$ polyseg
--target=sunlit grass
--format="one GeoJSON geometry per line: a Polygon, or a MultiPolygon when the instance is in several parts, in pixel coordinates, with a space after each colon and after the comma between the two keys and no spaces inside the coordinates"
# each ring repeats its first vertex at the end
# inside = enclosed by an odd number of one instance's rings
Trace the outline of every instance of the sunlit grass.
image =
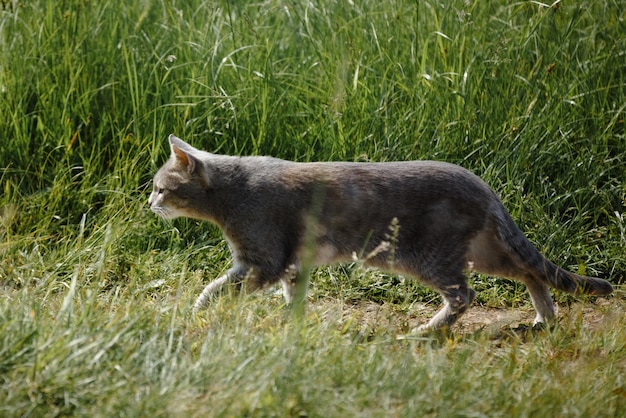
{"type": "MultiPolygon", "coordinates": [[[[406,334],[435,310],[440,300],[432,291],[402,278],[364,270],[357,264],[314,270],[305,321],[294,324],[279,295],[270,292],[249,296],[224,296],[194,318],[189,308],[204,284],[228,268],[229,252],[216,227],[185,219],[164,223],[145,209],[150,178],[167,156],[167,135],[174,133],[202,149],[229,154],[265,154],[302,161],[319,160],[377,161],[436,159],[462,164],[492,185],[527,236],[555,262],[574,271],[606,278],[617,285],[624,281],[626,144],[624,136],[626,26],[623,0],[544,4],[536,2],[309,2],[97,1],[21,1],[0,1],[0,416],[305,416],[617,416],[624,407],[624,296],[621,288],[610,300],[578,299],[557,292],[562,326],[536,335],[502,337],[497,330],[462,324],[443,340],[421,340],[406,334]]],[[[502,311],[530,309],[524,286],[497,278],[473,276],[478,306],[502,311]]]]}

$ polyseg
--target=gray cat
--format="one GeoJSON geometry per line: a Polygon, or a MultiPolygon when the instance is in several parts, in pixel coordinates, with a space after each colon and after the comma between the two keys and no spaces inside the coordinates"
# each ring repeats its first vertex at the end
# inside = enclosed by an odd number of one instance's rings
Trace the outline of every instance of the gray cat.
{"type": "Polygon", "coordinates": [[[444,300],[444,306],[428,323],[421,326],[422,330],[438,329],[453,324],[472,303],[476,293],[467,285],[464,269],[518,279],[527,286],[536,311],[535,324],[553,320],[555,316],[549,286],[568,292],[580,294],[607,295],[613,291],[610,283],[601,279],[581,276],[561,269],[542,256],[524,236],[490,187],[474,174],[456,165],[431,161],[372,163],[321,162],[299,163],[267,157],[239,157],[216,155],[197,149],[170,134],[171,157],[156,174],[149,204],[152,211],[163,218],[170,219],[182,216],[213,222],[221,228],[230,246],[234,260],[228,272],[206,286],[194,304],[194,311],[205,307],[209,299],[228,283],[244,284],[248,292],[281,281],[287,303],[291,303],[296,295],[296,274],[309,258],[312,265],[351,261],[356,254],[367,254],[365,264],[418,278],[439,292],[444,300]],[[305,259],[307,251],[313,255],[305,259]]]}

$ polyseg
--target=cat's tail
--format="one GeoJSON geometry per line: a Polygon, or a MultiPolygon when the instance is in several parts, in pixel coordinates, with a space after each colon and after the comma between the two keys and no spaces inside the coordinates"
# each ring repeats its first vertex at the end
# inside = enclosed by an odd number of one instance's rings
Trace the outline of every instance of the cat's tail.
{"type": "Polygon", "coordinates": [[[542,279],[549,285],[554,288],[570,293],[578,294],[601,295],[610,295],[613,291],[613,287],[608,281],[598,278],[579,275],[563,269],[559,267],[544,257],[530,242],[521,231],[507,212],[502,211],[503,217],[498,216],[498,229],[501,240],[505,242],[517,257],[519,263],[525,266],[528,272],[537,278],[542,279]]]}

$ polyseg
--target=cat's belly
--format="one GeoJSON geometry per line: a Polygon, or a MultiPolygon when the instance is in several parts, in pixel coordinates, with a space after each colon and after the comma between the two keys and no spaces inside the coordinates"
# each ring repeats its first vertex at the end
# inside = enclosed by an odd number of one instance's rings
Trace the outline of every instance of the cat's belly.
{"type": "Polygon", "coordinates": [[[327,243],[318,246],[316,250],[316,254],[314,260],[314,265],[324,265],[331,264],[338,261],[337,258],[339,254],[338,253],[337,249],[334,245],[327,243]]]}

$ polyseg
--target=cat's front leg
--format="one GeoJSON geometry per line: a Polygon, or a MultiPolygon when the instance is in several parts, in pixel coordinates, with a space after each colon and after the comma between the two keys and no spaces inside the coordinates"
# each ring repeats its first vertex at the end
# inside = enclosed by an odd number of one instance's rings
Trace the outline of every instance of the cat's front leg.
{"type": "MultiPolygon", "coordinates": [[[[297,295],[297,282],[299,274],[299,268],[295,264],[291,264],[286,268],[284,273],[280,280],[282,286],[284,299],[287,305],[291,305],[294,301],[297,295]]],[[[303,298],[307,295],[302,295],[303,298]]]]}
{"type": "Polygon", "coordinates": [[[205,287],[195,302],[192,309],[195,312],[207,306],[210,299],[224,288],[227,284],[241,284],[248,274],[244,272],[243,274],[241,270],[242,269],[230,268],[227,273],[214,280],[205,287]]]}
{"type": "Polygon", "coordinates": [[[224,274],[224,275],[218,278],[207,285],[203,290],[200,295],[196,300],[193,306],[193,311],[196,312],[201,309],[207,306],[208,302],[211,297],[219,292],[226,284],[230,282],[228,274],[224,274]]]}

